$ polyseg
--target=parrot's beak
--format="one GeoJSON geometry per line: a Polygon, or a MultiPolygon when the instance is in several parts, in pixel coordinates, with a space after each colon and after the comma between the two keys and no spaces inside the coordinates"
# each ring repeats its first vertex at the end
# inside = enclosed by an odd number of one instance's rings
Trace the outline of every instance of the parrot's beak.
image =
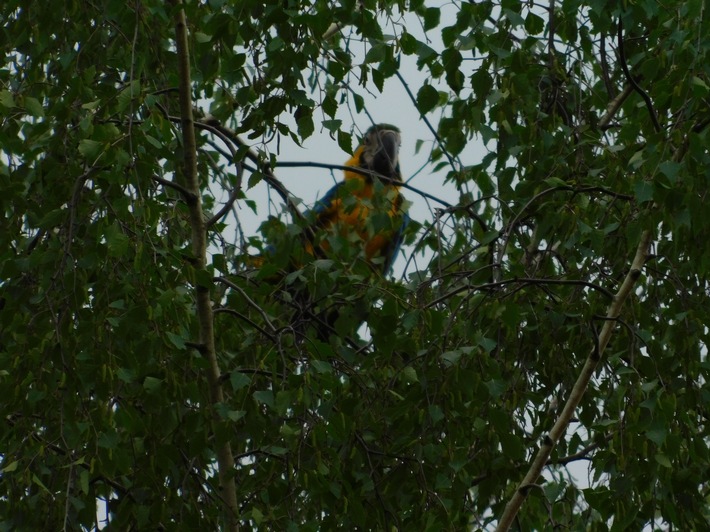
{"type": "Polygon", "coordinates": [[[399,149],[401,141],[399,132],[385,129],[378,131],[378,144],[372,159],[372,169],[378,173],[391,178],[399,179],[399,149]]]}

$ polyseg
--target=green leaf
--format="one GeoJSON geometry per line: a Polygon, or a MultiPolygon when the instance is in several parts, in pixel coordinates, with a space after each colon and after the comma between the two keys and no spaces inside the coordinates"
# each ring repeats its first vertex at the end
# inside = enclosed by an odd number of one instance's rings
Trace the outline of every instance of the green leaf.
{"type": "Polygon", "coordinates": [[[250,514],[251,512],[251,517],[254,521],[256,525],[260,525],[264,520],[264,514],[257,508],[252,508],[250,514]]]}
{"type": "Polygon", "coordinates": [[[654,423],[652,428],[646,431],[646,437],[657,445],[659,446],[663,445],[666,439],[668,432],[667,428],[665,423],[659,421],[654,423]]]}
{"type": "Polygon", "coordinates": [[[249,177],[247,186],[250,189],[257,185],[257,184],[261,182],[264,177],[263,173],[259,171],[256,171],[251,173],[249,177]]]}
{"type": "Polygon", "coordinates": [[[403,376],[406,382],[411,383],[420,382],[416,371],[412,366],[407,366],[402,370],[403,376]]]}
{"type": "Polygon", "coordinates": [[[89,485],[90,477],[88,469],[82,469],[79,475],[79,485],[81,490],[84,495],[89,495],[90,483],[89,485]]]}
{"type": "Polygon", "coordinates": [[[26,96],[23,100],[24,107],[31,116],[36,117],[44,117],[44,110],[41,104],[37,99],[32,97],[26,96]]]}
{"type": "Polygon", "coordinates": [[[173,345],[179,349],[184,349],[185,347],[185,339],[181,336],[167,331],[166,334],[172,345],[173,345]]]}
{"type": "Polygon", "coordinates": [[[417,108],[421,114],[425,114],[433,109],[439,103],[439,93],[433,86],[426,84],[419,89],[417,96],[417,108]]]}
{"type": "Polygon", "coordinates": [[[129,249],[130,242],[127,236],[116,226],[110,226],[105,233],[106,240],[110,256],[115,257],[124,257],[129,249]]]}
{"type": "Polygon", "coordinates": [[[232,371],[230,374],[230,383],[233,391],[238,391],[250,385],[251,383],[251,378],[244,374],[238,371],[232,371]]]}
{"type": "Polygon", "coordinates": [[[90,139],[84,139],[79,142],[78,152],[89,162],[93,163],[104,150],[104,144],[100,142],[90,139]]]}
{"type": "Polygon", "coordinates": [[[311,363],[316,372],[322,374],[329,374],[333,372],[333,368],[331,364],[325,361],[316,360],[312,360],[311,363]]]}
{"type": "Polygon", "coordinates": [[[123,382],[129,384],[135,380],[135,376],[132,370],[127,368],[118,368],[116,372],[117,377],[123,382]]]}
{"type": "Polygon", "coordinates": [[[323,127],[330,131],[334,133],[338,131],[342,126],[342,121],[337,119],[333,120],[326,120],[322,121],[322,123],[323,127]]]}
{"type": "Polygon", "coordinates": [[[366,54],[365,59],[365,63],[377,63],[381,62],[385,60],[388,48],[386,44],[376,44],[370,48],[366,54]]]}
{"type": "Polygon", "coordinates": [[[524,23],[526,31],[531,34],[536,35],[540,34],[544,28],[544,19],[539,16],[531,11],[527,15],[524,23]]]}
{"type": "Polygon", "coordinates": [[[440,22],[441,14],[441,9],[434,7],[430,7],[425,10],[424,15],[424,31],[430,30],[438,26],[440,22]]]}
{"type": "Polygon", "coordinates": [[[137,99],[141,92],[140,80],[134,80],[125,87],[119,94],[117,98],[119,111],[124,111],[130,108],[131,102],[137,99]]]}
{"type": "Polygon", "coordinates": [[[671,462],[668,457],[663,454],[659,453],[657,453],[654,457],[656,462],[663,467],[671,469],[673,467],[671,462]]]}
{"type": "Polygon", "coordinates": [[[41,480],[34,473],[32,476],[32,482],[38,486],[46,493],[50,493],[49,490],[41,480]]]}
{"type": "Polygon", "coordinates": [[[13,96],[11,92],[7,90],[0,90],[0,105],[4,107],[9,109],[14,107],[15,105],[13,96]]]}
{"type": "Polygon", "coordinates": [[[672,185],[673,184],[676,183],[679,172],[681,168],[680,164],[674,161],[665,161],[659,165],[659,168],[662,173],[667,176],[672,185]]]}
{"type": "Polygon", "coordinates": [[[352,141],[352,135],[349,133],[341,131],[343,130],[338,130],[337,134],[338,144],[341,149],[345,152],[349,154],[353,154],[352,141]]]}
{"type": "Polygon", "coordinates": [[[430,419],[435,426],[439,421],[443,420],[445,416],[443,412],[439,406],[435,405],[431,405],[428,409],[430,419]]]}
{"type": "Polygon", "coordinates": [[[653,200],[653,188],[651,184],[644,180],[640,180],[642,181],[637,181],[634,185],[634,191],[636,199],[639,203],[644,203],[653,200]]]}
{"type": "Polygon", "coordinates": [[[146,376],[143,382],[143,386],[146,391],[151,394],[159,393],[163,385],[163,380],[154,377],[146,376]]]}
{"type": "Polygon", "coordinates": [[[503,381],[499,380],[491,380],[484,383],[489,392],[490,396],[494,399],[499,398],[506,390],[506,385],[503,381]]]}
{"type": "Polygon", "coordinates": [[[456,364],[462,356],[462,353],[459,349],[454,351],[449,351],[442,354],[441,357],[445,364],[450,366],[456,364]]]}
{"type": "Polygon", "coordinates": [[[15,460],[3,468],[2,471],[4,473],[10,473],[16,470],[18,466],[19,462],[15,460]]]}
{"type": "Polygon", "coordinates": [[[263,391],[257,391],[253,393],[253,397],[260,403],[261,403],[272,408],[274,407],[274,396],[273,392],[269,390],[263,391]]]}

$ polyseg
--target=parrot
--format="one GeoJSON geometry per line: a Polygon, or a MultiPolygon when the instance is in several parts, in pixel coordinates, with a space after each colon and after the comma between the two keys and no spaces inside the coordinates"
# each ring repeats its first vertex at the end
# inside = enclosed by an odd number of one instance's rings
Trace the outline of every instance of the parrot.
{"type": "MultiPolygon", "coordinates": [[[[411,219],[403,209],[404,199],[399,190],[402,180],[399,162],[399,150],[402,137],[398,128],[389,124],[378,124],[369,128],[352,156],[345,164],[344,179],[331,188],[305,216],[312,221],[312,233],[343,236],[347,241],[361,246],[365,260],[383,275],[389,273],[400,249],[405,230],[411,219]],[[359,172],[354,169],[364,170],[359,172]]],[[[320,248],[318,255],[327,256],[330,250],[329,240],[323,237],[318,244],[320,248]]],[[[314,249],[315,242],[307,242],[305,251],[316,256],[314,249]]]]}
{"type": "MultiPolygon", "coordinates": [[[[399,162],[401,134],[397,127],[389,124],[376,124],[368,129],[351,157],[346,161],[343,180],[336,184],[303,215],[307,225],[301,236],[302,247],[296,255],[292,253],[295,242],[284,240],[267,245],[262,254],[252,258],[249,263],[258,270],[271,258],[283,251],[282,260],[287,259],[291,272],[302,268],[301,260],[310,255],[315,259],[344,257],[365,259],[373,274],[388,275],[398,254],[410,219],[406,211],[406,202],[400,191],[403,182],[399,162]]],[[[288,290],[300,308],[307,309],[305,323],[315,319],[318,338],[327,341],[339,316],[345,312],[355,316],[354,322],[361,321],[360,316],[365,312],[363,308],[337,308],[333,306],[316,310],[311,299],[302,288],[291,286],[288,290]]],[[[271,269],[263,271],[262,279],[269,283],[278,279],[271,269]]],[[[364,301],[360,301],[356,306],[361,307],[364,301]]]]}

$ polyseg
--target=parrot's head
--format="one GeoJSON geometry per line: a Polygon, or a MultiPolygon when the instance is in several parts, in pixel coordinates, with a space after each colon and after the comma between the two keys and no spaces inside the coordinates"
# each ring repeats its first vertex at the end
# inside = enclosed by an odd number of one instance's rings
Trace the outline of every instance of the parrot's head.
{"type": "Polygon", "coordinates": [[[360,156],[360,166],[389,178],[401,181],[401,174],[399,164],[399,150],[401,143],[401,135],[398,128],[389,124],[378,124],[369,128],[363,139],[362,148],[362,152],[360,156]]]}

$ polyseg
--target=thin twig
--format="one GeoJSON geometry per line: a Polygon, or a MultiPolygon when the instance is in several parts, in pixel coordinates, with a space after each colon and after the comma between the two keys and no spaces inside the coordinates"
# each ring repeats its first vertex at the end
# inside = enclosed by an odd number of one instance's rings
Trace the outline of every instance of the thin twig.
{"type": "MultiPolygon", "coordinates": [[[[454,171],[458,171],[462,166],[460,160],[458,166],[457,166],[453,158],[444,145],[442,140],[431,123],[425,115],[420,113],[420,116],[430,131],[434,136],[438,145],[448,160],[450,165],[454,171]]],[[[395,74],[402,84],[410,99],[416,107],[416,98],[411,91],[408,85],[399,71],[398,69],[395,74]]]]}
{"type": "Polygon", "coordinates": [[[206,223],[207,230],[211,227],[230,211],[239,194],[241,191],[243,171],[243,164],[237,163],[237,167],[236,182],[228,199],[218,212],[213,215],[206,223]]]}
{"type": "Polygon", "coordinates": [[[276,327],[272,323],[263,309],[249,297],[243,289],[228,279],[223,277],[215,277],[214,280],[224,284],[230,288],[240,293],[240,294],[244,299],[247,303],[260,313],[265,322],[268,326],[272,333],[276,333],[277,331],[276,327]]]}
{"type": "Polygon", "coordinates": [[[424,308],[430,308],[460,293],[475,291],[488,290],[502,287],[509,284],[520,283],[524,285],[559,285],[584,286],[604,294],[607,298],[612,299],[615,297],[613,293],[601,286],[584,280],[562,279],[532,278],[515,278],[486,283],[478,285],[465,285],[450,291],[427,304],[424,308]]]}
{"type": "MultiPolygon", "coordinates": [[[[268,163],[264,163],[254,151],[247,148],[245,154],[246,158],[257,164],[259,170],[263,175],[265,180],[282,198],[289,208],[293,211],[297,218],[303,218],[303,215],[293,201],[292,196],[289,192],[273,173],[268,163]]],[[[236,153],[230,143],[233,143],[240,147],[246,148],[247,145],[240,138],[235,131],[225,126],[213,117],[209,116],[202,120],[196,123],[196,127],[210,131],[221,138],[230,149],[235,157],[236,153]]]]}
{"type": "Polygon", "coordinates": [[[602,78],[609,98],[613,99],[615,95],[615,90],[611,82],[609,74],[609,68],[607,59],[606,46],[606,33],[601,33],[600,44],[600,58],[602,78]]]}
{"type": "Polygon", "coordinates": [[[162,178],[158,176],[151,176],[152,180],[166,187],[171,188],[179,192],[187,204],[189,205],[193,204],[196,200],[196,195],[181,185],[173,181],[162,178]]]}
{"type": "Polygon", "coordinates": [[[627,80],[636,92],[640,94],[644,101],[653,123],[654,128],[657,133],[662,131],[661,126],[659,122],[650,97],[638,84],[631,74],[629,70],[625,55],[623,35],[623,27],[621,18],[619,18],[618,27],[618,35],[617,33],[620,64],[627,80]]]}
{"type": "Polygon", "coordinates": [[[241,313],[235,310],[229,308],[221,307],[214,310],[214,314],[224,313],[232,315],[246,322],[258,331],[268,339],[274,343],[278,342],[277,341],[276,337],[271,334],[248,317],[241,313]]]}
{"type": "Polygon", "coordinates": [[[589,459],[587,455],[591,452],[599,448],[602,444],[611,440],[615,435],[611,433],[606,435],[605,435],[602,441],[593,443],[586,446],[576,453],[554,460],[548,460],[546,465],[565,465],[572,462],[584,459],[589,459]]]}
{"type": "Polygon", "coordinates": [[[309,167],[336,170],[350,171],[361,175],[375,177],[389,184],[409,190],[421,196],[432,200],[449,208],[453,208],[451,204],[422,190],[405,183],[398,179],[385,176],[376,172],[362,168],[325,163],[309,162],[284,161],[275,163],[275,167],[309,167]]]}

